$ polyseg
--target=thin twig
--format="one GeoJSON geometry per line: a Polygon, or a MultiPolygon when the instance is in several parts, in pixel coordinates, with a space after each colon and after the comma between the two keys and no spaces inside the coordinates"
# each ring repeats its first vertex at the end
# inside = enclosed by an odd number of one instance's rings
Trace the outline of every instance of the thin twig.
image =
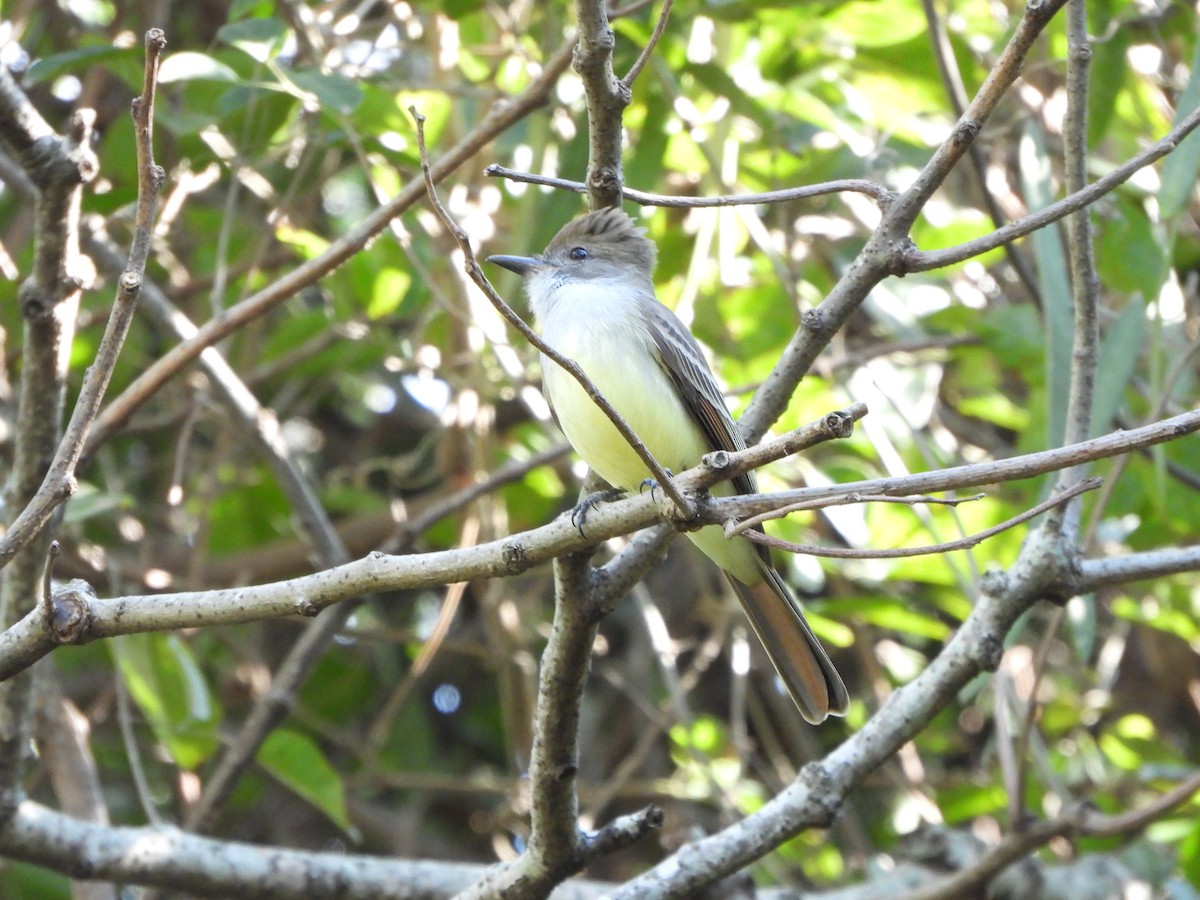
{"type": "Polygon", "coordinates": [[[651,56],[665,29],[672,6],[674,0],[664,0],[663,5],[650,38],[646,45],[642,50],[634,64],[626,75],[621,81],[625,87],[631,89],[633,83],[651,56]]]}
{"type": "Polygon", "coordinates": [[[754,443],[785,410],[800,382],[824,348],[851,317],[872,290],[888,275],[912,271],[912,257],[917,253],[909,233],[923,206],[940,186],[1020,73],[1023,63],[1039,34],[1067,0],[1047,0],[1027,4],[1022,18],[982,86],[946,140],[936,150],[912,184],[884,209],[882,220],[826,299],[816,308],[806,313],[799,328],[738,423],[748,443],[754,443]]]}
{"type": "MultiPolygon", "coordinates": [[[[882,206],[886,206],[897,195],[884,186],[865,179],[842,179],[817,184],[765,192],[712,196],[685,196],[656,194],[622,186],[622,199],[644,206],[675,208],[704,208],[779,203],[844,192],[862,193],[870,197],[882,206]]],[[[484,175],[579,193],[587,192],[587,186],[581,182],[513,170],[497,164],[491,164],[485,168],[484,175]]]]}
{"type": "Polygon", "coordinates": [[[1116,815],[1105,815],[1080,807],[1058,818],[1041,821],[1008,834],[999,844],[966,868],[906,895],[906,900],[951,900],[974,895],[1001,872],[1036,849],[1058,837],[1075,834],[1094,837],[1119,837],[1139,831],[1189,799],[1200,790],[1200,772],[1195,772],[1175,787],[1144,807],[1116,815]]]}
{"type": "MultiPolygon", "coordinates": [[[[1087,439],[1091,435],[1099,339],[1098,313],[1099,279],[1096,268],[1089,208],[1085,207],[1067,217],[1072,306],[1074,317],[1069,396],[1063,443],[1075,443],[1087,439]]],[[[1072,0],[1067,7],[1068,62],[1067,71],[1067,108],[1064,134],[1067,193],[1076,193],[1086,187],[1088,147],[1087,121],[1088,76],[1091,53],[1087,33],[1087,12],[1083,0],[1072,0]]],[[[1074,542],[1078,529],[1079,511],[1076,503],[1069,517],[1055,513],[1050,520],[1061,520],[1064,527],[1064,539],[1074,542]]],[[[1075,479],[1082,473],[1073,468],[1058,473],[1059,486],[1075,479]]]]}
{"type": "Polygon", "coordinates": [[[747,495],[713,498],[699,516],[702,521],[724,521],[731,517],[774,509],[781,504],[845,496],[850,493],[877,493],[897,496],[953,490],[1031,477],[1081,463],[1123,454],[1139,448],[1169,441],[1200,430],[1200,410],[1193,410],[1148,426],[1128,431],[1120,431],[1079,443],[1020,456],[902,476],[879,478],[844,484],[805,487],[762,495],[747,495]]]}
{"type": "MultiPolygon", "coordinates": [[[[1099,357],[1099,335],[1098,312],[1099,288],[1089,207],[1083,207],[1067,216],[1067,240],[1073,321],[1069,387],[1063,443],[1074,443],[1086,439],[1092,433],[1095,386],[1099,357]]],[[[1091,53],[1087,32],[1087,12],[1084,0],[1073,0],[1067,6],[1066,23],[1068,50],[1066,85],[1067,105],[1064,128],[1065,181],[1068,194],[1077,193],[1087,186],[1088,132],[1088,77],[1091,53]]],[[[1028,746],[1039,706],[1036,691],[1031,692],[1016,740],[1015,756],[1018,761],[1016,781],[1009,801],[1013,804],[1013,822],[1024,819],[1025,787],[1028,776],[1028,746]]],[[[1056,508],[1048,518],[1044,534],[1072,549],[1079,546],[1078,536],[1082,505],[1075,503],[1056,508]]],[[[1078,465],[1059,471],[1055,484],[1060,487],[1083,474],[1084,466],[1078,465]]],[[[1061,614],[1056,614],[1049,627],[1052,635],[1061,619],[1061,614]]],[[[1067,298],[1047,297],[1046,303],[1061,303],[1067,298]]],[[[1041,670],[1035,669],[1035,688],[1041,670]]]]}
{"type": "Polygon", "coordinates": [[[732,538],[769,521],[775,520],[797,512],[843,505],[855,505],[867,503],[890,503],[914,506],[925,504],[955,507],[964,503],[979,501],[986,497],[986,493],[978,493],[971,496],[955,498],[940,498],[929,495],[917,495],[902,497],[896,497],[879,494],[851,494],[837,499],[837,503],[831,503],[826,500],[806,501],[787,505],[771,511],[742,519],[725,521],[723,528],[727,537],[732,538]]]}
{"type": "Polygon", "coordinates": [[[507,322],[511,325],[534,347],[577,380],[589,397],[605,415],[646,466],[651,476],[672,501],[683,518],[690,518],[691,505],[673,483],[671,476],[657,460],[619,413],[611,405],[577,364],[544,341],[497,293],[484,274],[470,244],[470,239],[445,208],[438,198],[433,180],[424,135],[424,117],[413,107],[409,107],[416,123],[422,169],[430,202],[445,227],[455,239],[464,255],[464,267],[467,274],[507,322]]]}
{"type": "Polygon", "coordinates": [[[746,534],[751,540],[773,548],[796,554],[828,558],[857,559],[886,559],[938,554],[973,548],[983,541],[1023,523],[1086,492],[1100,487],[1103,479],[1089,478],[1068,487],[1061,492],[1032,508],[997,525],[972,535],[954,541],[914,548],[870,549],[844,548],[797,544],[773,537],[762,532],[751,531],[746,534]]]}
{"type": "MultiPolygon", "coordinates": [[[[967,93],[942,18],[938,14],[934,0],[921,0],[936,63],[955,117],[961,117],[967,104],[967,93]]],[[[995,228],[1003,227],[1006,218],[987,180],[987,162],[977,141],[968,148],[968,158],[977,182],[982,203],[995,228]]],[[[1032,299],[1041,308],[1043,302],[1037,282],[1026,259],[1015,245],[1010,242],[1003,245],[1006,257],[1032,299]]]]}

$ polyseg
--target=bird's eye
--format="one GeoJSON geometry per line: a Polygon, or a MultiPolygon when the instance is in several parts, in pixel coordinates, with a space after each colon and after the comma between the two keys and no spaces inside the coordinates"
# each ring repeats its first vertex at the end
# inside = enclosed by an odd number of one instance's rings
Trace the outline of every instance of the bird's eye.
{"type": "Polygon", "coordinates": [[[584,247],[575,247],[569,251],[569,255],[570,259],[577,261],[583,260],[588,258],[590,254],[584,247]]]}

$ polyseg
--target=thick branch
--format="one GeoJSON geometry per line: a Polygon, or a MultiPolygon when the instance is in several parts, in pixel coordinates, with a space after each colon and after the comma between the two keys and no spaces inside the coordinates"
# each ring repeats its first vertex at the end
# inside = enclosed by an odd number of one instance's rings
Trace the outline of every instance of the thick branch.
{"type": "Polygon", "coordinates": [[[584,84],[588,113],[589,159],[586,180],[591,207],[595,209],[619,205],[623,180],[622,157],[622,115],[632,96],[630,86],[616,77],[611,64],[616,37],[609,23],[606,0],[576,0],[579,34],[573,64],[584,84]]]}
{"type": "MultiPolygon", "coordinates": [[[[41,611],[34,611],[0,636],[0,679],[10,677],[62,643],[76,643],[122,634],[208,624],[232,624],[291,614],[314,615],[326,606],[374,591],[430,587],[476,578],[512,576],[541,562],[647,526],[664,515],[649,493],[604,505],[591,511],[586,537],[566,517],[515,536],[466,548],[407,557],[373,554],[349,564],[292,580],[236,589],[136,596],[97,600],[56,593],[54,621],[46,622],[41,611]]],[[[1102,458],[1163,442],[1200,429],[1200,409],[1131,432],[1122,432],[1079,444],[1006,460],[907,476],[749,496],[710,499],[700,506],[696,524],[721,523],[731,517],[793,502],[868,493],[900,495],[948,490],[1034,476],[1085,460],[1102,458]]],[[[768,454],[795,439],[793,434],[726,457],[726,464],[716,471],[706,463],[675,478],[685,492],[732,475],[751,454],[768,454]]]]}

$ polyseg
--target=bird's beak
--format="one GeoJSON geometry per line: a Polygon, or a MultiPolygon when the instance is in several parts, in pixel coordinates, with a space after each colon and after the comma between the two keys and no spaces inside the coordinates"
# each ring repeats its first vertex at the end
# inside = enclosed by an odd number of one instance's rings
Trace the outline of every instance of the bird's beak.
{"type": "Polygon", "coordinates": [[[488,262],[498,265],[523,277],[530,275],[545,267],[545,263],[538,258],[506,255],[492,255],[487,258],[488,262]]]}

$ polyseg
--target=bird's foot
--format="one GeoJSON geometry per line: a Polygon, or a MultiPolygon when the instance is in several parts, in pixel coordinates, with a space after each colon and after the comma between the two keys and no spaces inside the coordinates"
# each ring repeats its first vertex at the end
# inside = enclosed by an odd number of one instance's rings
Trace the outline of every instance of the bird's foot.
{"type": "MultiPolygon", "coordinates": [[[[655,478],[647,477],[641,483],[639,487],[639,494],[649,489],[651,493],[651,498],[657,502],[655,495],[655,491],[660,487],[659,483],[655,478]]],[[[673,476],[673,472],[669,469],[665,469],[667,476],[673,476]]]]}
{"type": "Polygon", "coordinates": [[[610,488],[592,493],[580,500],[573,509],[571,515],[571,523],[579,532],[584,537],[584,526],[587,515],[596,505],[618,499],[626,492],[618,488],[610,488]]]}

